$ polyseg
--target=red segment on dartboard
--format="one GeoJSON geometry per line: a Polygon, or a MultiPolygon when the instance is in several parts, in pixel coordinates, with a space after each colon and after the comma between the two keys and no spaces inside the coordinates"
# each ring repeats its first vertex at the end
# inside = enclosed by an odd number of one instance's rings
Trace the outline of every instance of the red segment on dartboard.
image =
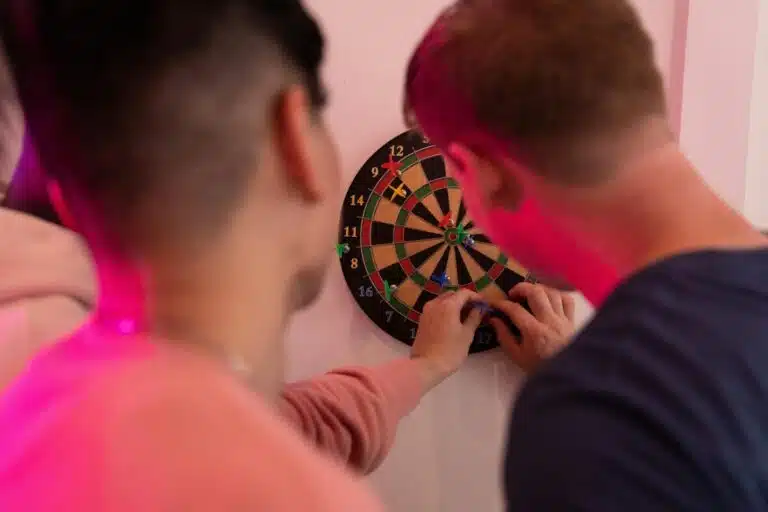
{"type": "Polygon", "coordinates": [[[438,295],[441,293],[441,286],[433,281],[429,281],[425,284],[424,288],[427,292],[428,291],[433,294],[438,295]]]}
{"type": "Polygon", "coordinates": [[[402,207],[404,209],[410,212],[419,202],[419,200],[417,196],[412,194],[408,198],[404,203],[402,207]]]}
{"type": "Polygon", "coordinates": [[[400,226],[395,226],[394,229],[394,241],[397,243],[401,243],[405,241],[404,232],[404,227],[400,226]]]}
{"type": "Polygon", "coordinates": [[[420,313],[414,310],[411,310],[408,315],[408,319],[409,319],[415,322],[419,322],[420,317],[420,313]]]}
{"type": "Polygon", "coordinates": [[[432,157],[436,157],[441,155],[440,149],[435,146],[431,146],[421,150],[416,153],[417,157],[421,160],[424,160],[432,157]]]}
{"type": "Polygon", "coordinates": [[[409,258],[405,258],[407,259],[400,260],[400,264],[406,274],[406,275],[410,276],[414,274],[416,270],[409,258]]]}
{"type": "Polygon", "coordinates": [[[440,178],[430,182],[430,186],[433,191],[441,190],[442,189],[448,188],[448,184],[449,182],[447,178],[440,178]]]}
{"type": "Polygon", "coordinates": [[[492,268],[488,271],[488,275],[492,280],[496,280],[502,273],[505,267],[499,263],[495,263],[492,268]]]}
{"type": "Polygon", "coordinates": [[[474,282],[463,286],[464,290],[465,289],[475,292],[477,292],[477,288],[474,282]]]}
{"type": "Polygon", "coordinates": [[[371,239],[372,225],[371,221],[367,219],[363,219],[361,226],[361,245],[365,247],[371,246],[371,239]]]}
{"type": "Polygon", "coordinates": [[[379,291],[379,292],[384,293],[385,289],[384,283],[379,273],[375,272],[369,275],[371,281],[374,285],[379,291]]]}
{"type": "Polygon", "coordinates": [[[388,173],[380,179],[378,183],[374,189],[374,191],[377,195],[382,196],[389,186],[395,177],[395,175],[391,173],[388,173]]]}

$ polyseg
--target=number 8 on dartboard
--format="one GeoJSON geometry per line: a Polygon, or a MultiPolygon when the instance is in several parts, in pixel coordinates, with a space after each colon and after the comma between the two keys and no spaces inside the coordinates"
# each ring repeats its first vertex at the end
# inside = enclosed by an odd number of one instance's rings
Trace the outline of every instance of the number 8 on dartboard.
{"type": "MultiPolygon", "coordinates": [[[[362,166],[353,180],[343,202],[337,252],[348,287],[359,306],[378,327],[396,339],[412,345],[424,305],[445,291],[465,288],[474,290],[489,298],[502,298],[516,284],[526,279],[529,273],[514,261],[508,258],[474,226],[465,209],[458,184],[446,174],[446,168],[440,150],[416,132],[405,132],[383,145],[362,166]]],[[[489,350],[498,345],[493,328],[483,324],[477,332],[470,352],[489,350]]]]}

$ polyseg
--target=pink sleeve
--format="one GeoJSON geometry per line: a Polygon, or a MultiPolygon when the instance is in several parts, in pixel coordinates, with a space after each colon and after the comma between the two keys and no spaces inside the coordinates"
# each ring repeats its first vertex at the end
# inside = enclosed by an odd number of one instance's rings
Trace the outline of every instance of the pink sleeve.
{"type": "Polygon", "coordinates": [[[401,359],[376,367],[362,367],[339,369],[317,378],[287,385],[283,392],[280,407],[283,416],[296,425],[307,438],[322,450],[339,459],[350,467],[366,475],[378,467],[386,456],[393,442],[399,421],[415,408],[424,392],[424,388],[416,362],[409,359],[401,359]]]}

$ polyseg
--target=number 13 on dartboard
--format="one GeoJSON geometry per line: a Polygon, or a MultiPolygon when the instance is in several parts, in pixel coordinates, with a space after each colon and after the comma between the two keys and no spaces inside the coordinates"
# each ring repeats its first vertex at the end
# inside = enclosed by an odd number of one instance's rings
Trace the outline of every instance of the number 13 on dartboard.
{"type": "MultiPolygon", "coordinates": [[[[408,344],[412,344],[424,306],[427,302],[448,291],[464,288],[476,291],[489,298],[503,298],[512,287],[526,278],[529,273],[516,262],[506,257],[472,222],[462,200],[458,184],[446,175],[445,163],[441,152],[419,133],[409,131],[399,135],[380,147],[359,170],[349,187],[342,206],[340,230],[336,248],[342,270],[350,292],[361,309],[379,328],[394,338],[408,344]]],[[[489,325],[478,328],[471,350],[475,352],[491,349],[498,345],[494,331],[489,325]]]]}

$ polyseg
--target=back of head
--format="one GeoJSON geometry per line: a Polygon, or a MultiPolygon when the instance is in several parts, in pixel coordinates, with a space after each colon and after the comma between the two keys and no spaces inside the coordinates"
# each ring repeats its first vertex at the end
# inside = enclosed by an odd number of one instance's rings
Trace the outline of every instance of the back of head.
{"type": "Polygon", "coordinates": [[[564,183],[584,183],[599,179],[612,166],[605,157],[604,139],[626,130],[648,118],[665,117],[666,111],[663,81],[655,63],[652,42],[629,0],[476,0],[461,2],[445,13],[420,44],[410,64],[406,86],[406,108],[411,110],[426,133],[440,146],[455,142],[469,143],[478,134],[491,137],[500,144],[505,157],[511,155],[522,160],[532,171],[564,183]]]}
{"type": "Polygon", "coordinates": [[[181,244],[209,239],[237,207],[245,183],[254,169],[276,96],[286,85],[299,84],[307,90],[314,109],[324,102],[318,74],[323,44],[319,29],[297,0],[70,0],[14,0],[2,3],[0,30],[42,168],[60,185],[83,230],[97,230],[118,248],[143,248],[159,240],[181,244]]]}

